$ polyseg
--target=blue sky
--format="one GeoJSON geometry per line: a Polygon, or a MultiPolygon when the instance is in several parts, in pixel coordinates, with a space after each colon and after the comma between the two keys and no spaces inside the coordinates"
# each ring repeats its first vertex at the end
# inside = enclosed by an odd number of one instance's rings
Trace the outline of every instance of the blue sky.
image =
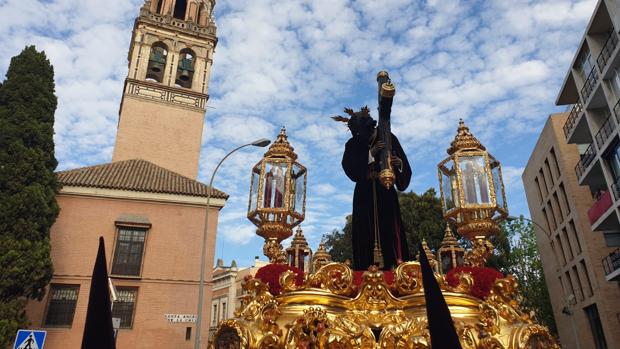
{"type": "MultiPolygon", "coordinates": [[[[346,126],[331,121],[328,117],[342,113],[343,106],[376,108],[376,72],[387,69],[397,87],[392,116],[394,133],[399,137],[413,167],[413,178],[409,190],[420,192],[437,185],[436,164],[446,156],[445,150],[454,136],[459,118],[464,118],[472,131],[502,163],[511,214],[529,215],[520,176],[548,114],[563,110],[553,103],[596,2],[592,0],[513,0],[475,1],[441,0],[412,1],[342,0],[219,0],[215,9],[219,40],[215,56],[206,118],[199,179],[206,181],[219,158],[237,145],[263,137],[274,139],[280,127],[285,126],[302,163],[309,168],[307,218],[302,227],[313,249],[323,234],[344,226],[344,218],[351,210],[353,184],[344,176],[340,164],[343,147],[349,135],[346,126]]],[[[0,0],[0,72],[5,72],[11,58],[26,45],[33,44],[46,52],[55,68],[59,105],[56,113],[55,138],[59,170],[109,162],[113,148],[132,25],[143,0],[80,1],[76,0],[0,0]]],[[[216,254],[228,263],[234,258],[242,266],[252,264],[255,255],[262,255],[262,242],[254,233],[254,227],[245,219],[251,166],[262,157],[262,150],[248,149],[234,155],[224,165],[214,185],[232,195],[221,213],[216,254]]]]}

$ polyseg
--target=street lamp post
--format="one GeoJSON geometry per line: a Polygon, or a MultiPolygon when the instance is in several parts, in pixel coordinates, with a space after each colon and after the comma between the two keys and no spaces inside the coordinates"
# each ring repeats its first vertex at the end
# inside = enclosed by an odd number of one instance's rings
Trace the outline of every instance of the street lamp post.
{"type": "MultiPolygon", "coordinates": [[[[566,295],[566,291],[563,284],[561,286],[564,297],[564,301],[566,305],[562,308],[562,313],[570,317],[571,325],[576,346],[577,349],[581,349],[578,335],[576,330],[576,326],[574,320],[574,312],[571,308],[576,304],[576,300],[574,294],[566,295]]],[[[539,228],[545,235],[551,244],[552,243],[551,234],[546,229],[536,222],[531,219],[521,216],[521,218],[513,216],[506,217],[506,221],[512,221],[519,220],[520,218],[527,221],[530,222],[539,228]]],[[[559,263],[555,254],[555,251],[553,251],[554,255],[554,259],[556,264],[556,268],[559,272],[560,268],[559,263]]]]}
{"type": "Polygon", "coordinates": [[[250,146],[264,147],[270,144],[270,140],[263,138],[250,143],[239,146],[228,153],[221,159],[215,168],[211,177],[207,190],[206,212],[205,216],[204,225],[202,244],[199,289],[196,324],[196,329],[194,349],[200,349],[201,337],[202,310],[204,299],[204,286],[205,282],[204,278],[205,270],[206,248],[210,205],[210,201],[212,194],[212,187],[215,175],[223,162],[233,153],[245,147],[250,146]]]}

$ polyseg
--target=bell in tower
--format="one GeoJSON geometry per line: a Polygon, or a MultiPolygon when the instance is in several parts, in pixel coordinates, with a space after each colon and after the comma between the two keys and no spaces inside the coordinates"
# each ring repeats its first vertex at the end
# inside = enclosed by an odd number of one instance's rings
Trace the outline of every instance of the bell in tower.
{"type": "Polygon", "coordinates": [[[120,112],[117,135],[112,161],[119,161],[140,158],[193,179],[197,178],[204,119],[208,97],[208,88],[214,50],[217,43],[216,28],[212,15],[215,0],[147,0],[136,19],[128,56],[129,66],[120,112]]]}

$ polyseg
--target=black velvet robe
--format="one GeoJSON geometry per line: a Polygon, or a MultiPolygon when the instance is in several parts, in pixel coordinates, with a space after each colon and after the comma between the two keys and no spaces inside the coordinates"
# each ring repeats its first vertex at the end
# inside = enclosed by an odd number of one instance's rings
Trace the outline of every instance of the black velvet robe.
{"type": "MultiPolygon", "coordinates": [[[[369,164],[369,151],[370,145],[367,140],[360,137],[353,137],[346,144],[342,162],[343,169],[349,178],[356,183],[353,201],[352,226],[353,264],[355,270],[367,270],[369,266],[373,264],[373,251],[375,239],[374,222],[373,184],[376,189],[379,232],[385,270],[389,270],[396,266],[397,260],[408,261],[410,257],[408,246],[402,227],[402,223],[397,193],[393,186],[388,190],[376,179],[371,179],[371,172],[378,172],[378,159],[373,163],[369,164]]],[[[401,171],[394,167],[394,171],[396,176],[395,185],[398,190],[405,190],[409,184],[411,176],[411,169],[406,156],[397,138],[392,133],[392,154],[400,158],[403,162],[401,171]]]]}

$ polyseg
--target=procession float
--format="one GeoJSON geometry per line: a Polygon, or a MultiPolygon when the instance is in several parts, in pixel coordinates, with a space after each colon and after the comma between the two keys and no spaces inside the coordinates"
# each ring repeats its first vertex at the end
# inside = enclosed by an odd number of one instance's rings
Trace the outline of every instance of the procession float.
{"type": "MultiPolygon", "coordinates": [[[[307,170],[298,160],[283,128],[261,161],[252,168],[248,219],[257,226],[256,234],[265,239],[263,251],[271,263],[243,282],[244,295],[234,318],[220,322],[209,344],[210,349],[297,348],[407,348],[411,349],[432,348],[425,286],[421,261],[428,262],[440,294],[447,306],[460,347],[468,349],[560,348],[547,328],[536,323],[531,315],[520,309],[517,281],[510,275],[505,275],[484,265],[494,250],[489,238],[499,232],[499,225],[508,215],[500,162],[491,155],[461,120],[455,137],[447,151],[448,156],[437,165],[444,218],[447,222],[443,240],[434,254],[424,240],[416,261],[400,261],[387,271],[378,260],[365,270],[354,270],[349,263],[333,263],[323,245],[312,255],[299,228],[289,248],[284,250],[281,244],[305,218],[307,170]]],[[[389,132],[389,114],[395,89],[384,71],[378,74],[380,118],[388,117],[387,128],[378,132],[389,132]]],[[[395,169],[387,161],[372,180],[383,186],[392,187],[395,169]]],[[[379,258],[376,250],[368,252],[379,258]]]]}

